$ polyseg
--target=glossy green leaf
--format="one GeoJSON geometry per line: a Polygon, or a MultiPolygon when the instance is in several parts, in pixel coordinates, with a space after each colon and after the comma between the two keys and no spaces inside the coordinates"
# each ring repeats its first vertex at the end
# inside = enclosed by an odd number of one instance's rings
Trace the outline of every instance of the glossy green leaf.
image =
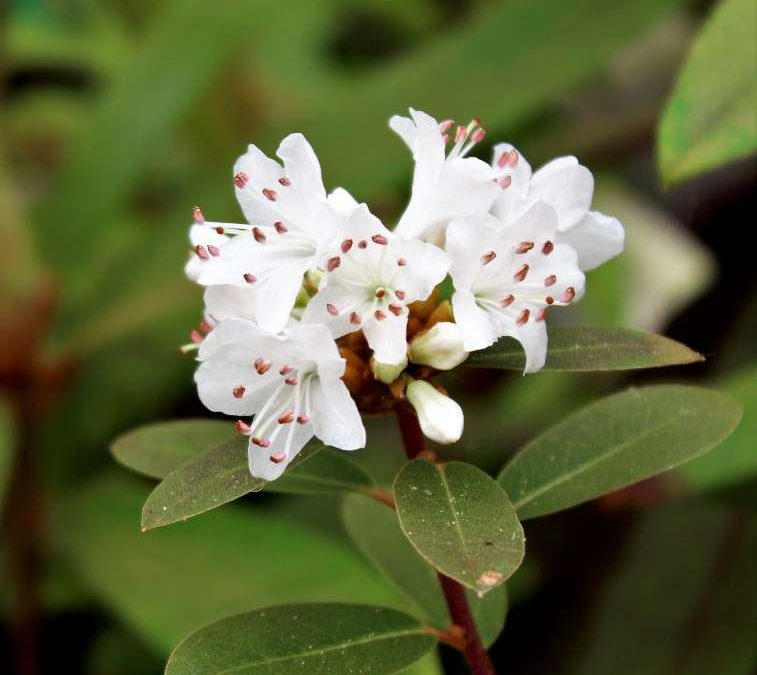
{"type": "Polygon", "coordinates": [[[77,490],[57,505],[51,530],[55,545],[87,591],[159,652],[166,654],[184,637],[197,628],[222,617],[276,603],[301,602],[353,602],[391,606],[402,610],[409,604],[368,565],[345,538],[300,522],[297,515],[286,515],[266,504],[231,505],[174,527],[142,533],[139,528],[139,510],[146,492],[142,482],[115,470],[91,484],[77,485],[77,490]]]}
{"type": "Polygon", "coordinates": [[[506,581],[521,564],[526,549],[523,530],[507,495],[493,479],[473,465],[457,462],[446,464],[435,464],[422,460],[413,460],[404,467],[395,479],[394,490],[396,505],[402,530],[419,553],[438,570],[482,595],[506,581]]]}
{"type": "MultiPolygon", "coordinates": [[[[549,370],[576,371],[610,371],[660,367],[702,361],[703,357],[682,344],[665,337],[634,329],[598,326],[557,325],[549,328],[549,342],[547,359],[544,369],[549,370]]],[[[513,338],[502,338],[489,348],[472,353],[464,363],[469,366],[523,370],[525,362],[522,348],[513,338]]]]}
{"type": "Polygon", "coordinates": [[[588,625],[581,627],[575,666],[565,671],[575,675],[752,675],[757,658],[757,531],[754,520],[749,521],[728,510],[693,504],[687,504],[654,511],[643,517],[636,527],[615,570],[605,582],[594,613],[588,625]]]}
{"type": "Polygon", "coordinates": [[[718,392],[697,387],[673,385],[658,385],[624,391],[589,405],[548,430],[528,444],[505,466],[498,479],[513,500],[514,505],[522,519],[543,515],[568,508],[669,469],[708,451],[730,435],[741,419],[742,409],[732,398],[718,392]]]}
{"type": "Polygon", "coordinates": [[[389,675],[399,671],[421,658],[436,642],[414,618],[388,608],[343,604],[294,604],[271,607],[226,618],[199,630],[188,637],[174,651],[166,667],[166,675],[220,675],[234,672],[249,675],[289,675],[293,672],[312,673],[369,673],[373,675],[389,675]]]}
{"type": "Polygon", "coordinates": [[[299,463],[286,472],[281,478],[266,484],[266,490],[275,492],[309,494],[336,494],[354,491],[369,491],[373,485],[373,481],[367,472],[350,460],[349,455],[343,451],[332,449],[327,447],[303,463],[299,463]]]}
{"type": "MultiPolygon", "coordinates": [[[[378,570],[416,605],[421,615],[439,630],[446,630],[451,621],[436,571],[418,553],[401,530],[396,512],[385,505],[357,494],[346,496],[343,505],[343,517],[348,532],[359,548],[378,570]]],[[[480,599],[473,590],[467,590],[468,600],[476,620],[479,632],[486,645],[492,644],[503,628],[507,609],[507,597],[505,585],[501,585],[480,599]]]]}
{"type": "MultiPolygon", "coordinates": [[[[150,494],[142,510],[142,528],[147,530],[177,522],[218,507],[249,493],[262,490],[268,482],[250,475],[248,463],[247,437],[238,436],[191,459],[169,474],[150,494]]],[[[324,448],[321,442],[313,438],[289,465],[289,471],[324,448]]]]}
{"type": "Polygon", "coordinates": [[[661,175],[666,184],[678,182],[748,155],[757,150],[757,79],[754,72],[757,61],[757,43],[754,36],[757,23],[757,5],[751,0],[724,0],[715,9],[697,38],[661,119],[658,135],[658,156],[661,175]]]}
{"type": "Polygon", "coordinates": [[[127,468],[150,477],[162,479],[185,462],[202,452],[237,438],[238,434],[231,423],[216,420],[200,419],[183,419],[147,425],[126,433],[115,440],[110,447],[115,458],[127,468]]]}
{"type": "Polygon", "coordinates": [[[727,378],[717,384],[719,389],[730,395],[744,407],[744,413],[742,421],[731,436],[712,452],[698,458],[682,467],[680,472],[691,490],[704,492],[724,488],[751,480],[757,477],[757,366],[751,368],[727,378]]]}

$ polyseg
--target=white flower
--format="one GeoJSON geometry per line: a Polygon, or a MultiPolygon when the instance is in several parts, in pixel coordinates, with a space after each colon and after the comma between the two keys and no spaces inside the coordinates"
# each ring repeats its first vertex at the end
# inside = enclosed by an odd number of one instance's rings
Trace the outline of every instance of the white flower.
{"type": "Polygon", "coordinates": [[[338,249],[338,253],[328,260],[319,292],[308,304],[303,315],[303,321],[313,323],[327,323],[335,338],[362,329],[377,361],[389,365],[400,364],[406,357],[406,331],[409,303],[427,298],[438,283],[445,278],[449,264],[446,254],[434,246],[417,241],[405,241],[393,235],[370,213],[365,205],[360,205],[349,218],[345,226],[345,236],[338,249]]]}
{"type": "Polygon", "coordinates": [[[622,252],[624,243],[624,229],[618,220],[590,210],[593,193],[594,181],[591,172],[571,156],[554,159],[533,174],[529,164],[511,144],[498,144],[494,150],[493,167],[505,170],[509,169],[510,173],[499,181],[502,190],[492,209],[492,213],[506,224],[512,224],[540,199],[556,209],[558,221],[558,231],[554,239],[556,244],[569,244],[577,251],[580,269],[587,271],[596,267],[622,252]]]}
{"type": "Polygon", "coordinates": [[[411,362],[421,365],[425,365],[440,370],[448,370],[454,368],[466,359],[469,352],[465,349],[462,331],[457,324],[449,322],[438,322],[428,330],[415,336],[411,342],[409,349],[411,362]]]}
{"type": "Polygon", "coordinates": [[[442,241],[446,226],[454,217],[483,215],[488,212],[500,191],[496,181],[503,173],[501,169],[491,167],[480,159],[465,157],[471,148],[484,137],[484,132],[476,119],[467,126],[459,126],[455,129],[451,120],[440,123],[428,114],[410,108],[411,117],[393,116],[388,124],[405,142],[412,151],[415,162],[411,199],[395,230],[402,237],[423,239],[437,243],[442,241]],[[454,135],[454,143],[448,154],[445,147],[450,135],[454,135]]]}
{"type": "Polygon", "coordinates": [[[537,202],[511,225],[505,225],[490,216],[484,219],[467,218],[454,220],[448,229],[446,249],[451,261],[450,272],[456,290],[452,301],[455,320],[462,331],[465,349],[471,351],[487,347],[503,336],[510,336],[522,343],[526,356],[525,373],[539,370],[545,362],[547,345],[546,310],[550,305],[566,305],[582,295],[584,288],[584,276],[578,266],[577,254],[570,245],[554,243],[558,228],[558,219],[554,209],[543,202],[537,202]]]}
{"type": "Polygon", "coordinates": [[[440,444],[449,444],[458,441],[462,435],[464,421],[462,409],[456,402],[438,390],[428,382],[409,378],[406,392],[407,398],[417,413],[421,429],[428,438],[440,444]]]}
{"type": "Polygon", "coordinates": [[[249,466],[253,476],[269,480],[277,478],[313,435],[328,445],[345,450],[357,449],[365,446],[365,431],[357,408],[341,378],[346,367],[328,330],[322,325],[293,324],[281,334],[275,335],[247,320],[232,318],[223,322],[210,332],[199,348],[198,358],[200,365],[195,376],[201,401],[211,410],[237,416],[254,416],[252,423],[237,422],[239,430],[249,436],[249,466]]]}
{"type": "Polygon", "coordinates": [[[387,364],[379,362],[375,359],[371,359],[370,366],[374,376],[378,380],[387,384],[393,383],[402,373],[408,365],[408,361],[407,358],[396,364],[387,364]]]}
{"type": "Polygon", "coordinates": [[[349,208],[349,195],[342,190],[327,197],[322,181],[320,166],[312,148],[301,134],[292,134],[283,140],[277,152],[284,166],[266,156],[254,145],[250,145],[246,154],[238,159],[234,168],[234,180],[238,200],[249,224],[234,224],[206,222],[199,209],[195,209],[195,223],[189,232],[196,254],[186,267],[188,275],[203,285],[230,285],[253,288],[254,292],[257,323],[274,332],[282,329],[286,324],[301,286],[304,273],[320,264],[339,232],[349,208]]]}

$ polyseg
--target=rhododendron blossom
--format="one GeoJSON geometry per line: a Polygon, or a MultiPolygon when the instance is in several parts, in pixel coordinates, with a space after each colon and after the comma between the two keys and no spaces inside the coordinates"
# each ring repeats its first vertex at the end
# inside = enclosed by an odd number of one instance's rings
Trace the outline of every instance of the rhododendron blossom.
{"type": "Polygon", "coordinates": [[[236,194],[248,223],[240,224],[209,222],[196,207],[189,237],[195,250],[186,268],[187,276],[205,287],[205,318],[192,337],[199,364],[196,380],[201,401],[211,410],[239,417],[236,428],[249,439],[249,465],[252,475],[268,480],[278,477],[313,436],[338,449],[352,450],[366,445],[361,413],[387,412],[401,405],[417,417],[421,431],[437,443],[455,443],[463,433],[463,410],[432,381],[438,373],[461,365],[471,352],[492,346],[499,338],[512,337],[523,345],[527,374],[544,366],[548,345],[547,311],[574,303],[585,293],[585,272],[623,250],[623,228],[617,220],[591,210],[593,175],[573,157],[558,158],[534,173],[524,158],[509,144],[497,144],[492,165],[468,154],[486,137],[478,119],[460,126],[411,109],[409,117],[393,116],[389,124],[411,149],[415,163],[411,198],[395,228],[389,228],[342,187],[326,194],[316,154],[301,134],[292,134],[283,140],[273,161],[252,144],[234,167],[236,194]]]}

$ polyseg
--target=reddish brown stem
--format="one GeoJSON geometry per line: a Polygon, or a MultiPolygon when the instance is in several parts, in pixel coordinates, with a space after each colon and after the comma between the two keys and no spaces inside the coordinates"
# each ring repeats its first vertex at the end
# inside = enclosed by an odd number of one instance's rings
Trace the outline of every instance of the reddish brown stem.
{"type": "MultiPolygon", "coordinates": [[[[452,622],[464,631],[464,647],[463,651],[472,675],[497,675],[482,641],[463,586],[453,579],[441,573],[437,573],[446,601],[452,622]]],[[[396,413],[407,459],[413,459],[426,451],[425,438],[421,430],[417,417],[412,409],[404,403],[397,406],[396,413]]]]}

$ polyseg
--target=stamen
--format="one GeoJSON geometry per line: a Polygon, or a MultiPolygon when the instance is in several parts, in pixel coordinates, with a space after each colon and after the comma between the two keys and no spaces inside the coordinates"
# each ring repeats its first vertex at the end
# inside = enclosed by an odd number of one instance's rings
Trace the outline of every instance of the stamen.
{"type": "Polygon", "coordinates": [[[287,233],[288,229],[281,221],[277,221],[274,223],[274,227],[277,233],[282,234],[287,233]]]}
{"type": "Polygon", "coordinates": [[[355,312],[353,311],[350,315],[350,323],[354,325],[360,325],[361,323],[361,319],[359,315],[355,312]]]}
{"type": "Polygon", "coordinates": [[[499,179],[499,184],[502,189],[506,189],[507,188],[511,185],[512,181],[512,176],[511,178],[510,174],[499,179]]]}
{"type": "Polygon", "coordinates": [[[399,316],[402,314],[402,310],[403,308],[399,305],[394,304],[390,304],[388,307],[389,311],[391,311],[395,316],[399,316]]]}
{"type": "Polygon", "coordinates": [[[225,231],[225,229],[221,226],[217,226],[215,229],[216,233],[220,235],[223,235],[225,231]]]}
{"type": "Polygon", "coordinates": [[[375,293],[375,297],[380,299],[386,296],[386,290],[382,288],[378,288],[375,293]]]}
{"type": "Polygon", "coordinates": [[[289,377],[284,380],[287,385],[293,386],[298,384],[298,378],[294,376],[290,377],[289,377]]]}
{"type": "Polygon", "coordinates": [[[545,321],[547,316],[547,310],[545,309],[541,309],[537,314],[534,321],[538,322],[545,321]]]}
{"type": "Polygon", "coordinates": [[[311,419],[308,415],[304,414],[301,414],[297,416],[297,423],[301,425],[307,424],[310,420],[311,419]]]}
{"type": "Polygon", "coordinates": [[[371,237],[371,240],[375,243],[381,245],[386,245],[388,244],[388,240],[385,236],[380,234],[376,234],[371,237]]]}
{"type": "Polygon", "coordinates": [[[461,125],[457,127],[455,138],[455,143],[462,143],[465,139],[467,135],[467,128],[461,125]]]}
{"type": "Polygon", "coordinates": [[[501,299],[499,303],[501,307],[505,308],[512,304],[513,303],[515,298],[512,294],[508,294],[508,295],[501,299]]]}
{"type": "Polygon", "coordinates": [[[190,338],[193,343],[196,344],[200,344],[204,339],[204,338],[200,333],[200,332],[196,330],[192,330],[190,334],[190,338]]]}
{"type": "Polygon", "coordinates": [[[401,257],[397,259],[397,265],[402,267],[407,265],[407,260],[404,258],[401,257]]]}
{"type": "Polygon", "coordinates": [[[277,192],[269,188],[263,188],[262,190],[262,194],[270,201],[276,201],[277,197],[277,192]]]}
{"type": "Polygon", "coordinates": [[[257,226],[252,228],[252,233],[255,240],[259,243],[264,243],[266,240],[266,236],[264,232],[257,226]]]}
{"type": "Polygon", "coordinates": [[[524,309],[520,314],[516,321],[517,326],[518,325],[524,325],[528,320],[530,316],[530,312],[528,309],[524,309]]]}
{"type": "Polygon", "coordinates": [[[341,247],[341,251],[345,254],[349,252],[353,245],[353,240],[351,239],[346,239],[342,242],[341,247]]]}
{"type": "Polygon", "coordinates": [[[243,189],[246,185],[249,180],[249,176],[243,172],[238,172],[234,177],[234,183],[239,189],[243,189]]]}
{"type": "Polygon", "coordinates": [[[291,185],[291,181],[287,177],[283,177],[278,179],[278,182],[283,186],[287,187],[291,185]]]}
{"type": "Polygon", "coordinates": [[[406,296],[406,294],[404,290],[398,289],[394,291],[395,296],[400,300],[404,300],[406,296]]]}
{"type": "Polygon", "coordinates": [[[286,457],[285,453],[281,452],[277,452],[270,455],[270,461],[276,464],[278,464],[282,462],[286,459],[286,457]]]}
{"type": "Polygon", "coordinates": [[[207,250],[203,245],[198,245],[195,249],[197,255],[201,260],[205,261],[209,259],[209,255],[207,250]]]}
{"type": "Polygon", "coordinates": [[[235,424],[237,432],[243,435],[249,435],[251,432],[251,426],[243,421],[238,419],[235,424]]]}
{"type": "Polygon", "coordinates": [[[326,306],[327,311],[330,315],[334,316],[338,316],[339,315],[339,311],[337,307],[333,304],[329,303],[326,306]]]}
{"type": "Polygon", "coordinates": [[[526,277],[528,273],[529,269],[529,264],[523,264],[519,270],[514,274],[514,279],[518,281],[523,281],[526,277]]]}
{"type": "Polygon", "coordinates": [[[205,220],[204,216],[199,206],[193,206],[192,213],[193,221],[198,224],[204,224],[205,220]]]}
{"type": "Polygon", "coordinates": [[[280,375],[285,376],[283,375],[287,375],[290,373],[294,370],[294,367],[289,364],[285,364],[279,371],[280,375]]]}
{"type": "Polygon", "coordinates": [[[500,168],[504,168],[508,163],[509,159],[509,151],[503,151],[503,152],[498,159],[497,164],[500,168]]]}
{"type": "Polygon", "coordinates": [[[270,440],[256,437],[252,437],[252,442],[253,444],[263,448],[266,448],[270,446],[270,440]]]}
{"type": "Polygon", "coordinates": [[[490,250],[481,256],[481,263],[484,265],[488,264],[493,261],[496,257],[496,251],[490,250]]]}
{"type": "Polygon", "coordinates": [[[219,248],[213,245],[209,245],[208,244],[207,249],[211,256],[217,257],[220,256],[220,252],[219,248]]]}
{"type": "Polygon", "coordinates": [[[339,255],[329,259],[327,263],[327,271],[332,272],[340,266],[341,262],[339,255]]]}
{"type": "Polygon", "coordinates": [[[380,321],[386,319],[387,317],[386,313],[381,310],[376,310],[374,313],[375,318],[380,321]]]}
{"type": "Polygon", "coordinates": [[[295,418],[294,411],[290,410],[281,415],[278,419],[278,424],[289,424],[293,422],[295,418]]]}
{"type": "Polygon", "coordinates": [[[549,241],[546,241],[543,246],[542,248],[542,252],[544,255],[548,255],[554,250],[554,246],[553,242],[549,241]]]}
{"type": "Polygon", "coordinates": [[[203,320],[199,323],[200,330],[207,334],[213,330],[213,327],[207,322],[203,320]]]}
{"type": "Polygon", "coordinates": [[[268,361],[263,358],[264,357],[260,357],[254,361],[254,367],[258,374],[261,375],[265,374],[271,367],[272,363],[268,361]]]}
{"type": "Polygon", "coordinates": [[[523,254],[529,252],[534,246],[534,242],[526,241],[522,242],[516,247],[515,252],[517,254],[523,254]]]}
{"type": "Polygon", "coordinates": [[[554,298],[551,296],[547,296],[545,297],[545,301],[548,305],[552,305],[554,302],[554,298]]]}
{"type": "Polygon", "coordinates": [[[510,167],[514,167],[518,164],[519,156],[517,151],[513,149],[509,154],[508,161],[508,163],[510,167]]]}
{"type": "Polygon", "coordinates": [[[547,287],[553,286],[556,283],[557,279],[556,275],[552,274],[552,275],[547,276],[544,281],[544,286],[547,287]]]}
{"type": "Polygon", "coordinates": [[[254,274],[249,273],[245,273],[243,276],[244,280],[249,284],[254,284],[257,280],[257,279],[254,274]]]}
{"type": "Polygon", "coordinates": [[[454,124],[454,120],[450,119],[446,119],[439,123],[439,129],[442,134],[446,134],[446,133],[454,124]]]}
{"type": "Polygon", "coordinates": [[[245,387],[241,385],[239,385],[232,390],[233,396],[238,399],[243,397],[243,396],[245,392],[245,387]]]}
{"type": "Polygon", "coordinates": [[[481,142],[485,138],[486,132],[483,128],[479,128],[475,130],[471,137],[471,141],[475,144],[481,142]]]}
{"type": "Polygon", "coordinates": [[[564,303],[568,303],[572,302],[575,297],[576,293],[574,287],[568,287],[560,299],[564,303]]]}
{"type": "Polygon", "coordinates": [[[362,240],[358,242],[358,247],[361,249],[365,249],[367,246],[367,242],[366,240],[362,240]]]}

